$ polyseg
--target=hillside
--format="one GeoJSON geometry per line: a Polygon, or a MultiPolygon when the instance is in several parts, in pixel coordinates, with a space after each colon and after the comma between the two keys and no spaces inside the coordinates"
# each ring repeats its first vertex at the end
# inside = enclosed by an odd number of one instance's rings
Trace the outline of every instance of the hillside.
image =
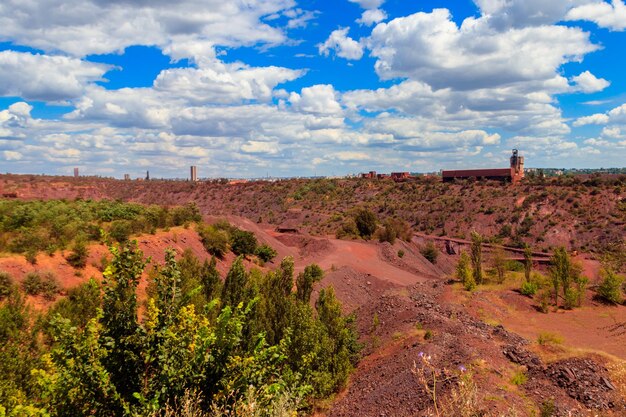
{"type": "MultiPolygon", "coordinates": [[[[271,183],[222,184],[155,181],[141,182],[86,178],[73,179],[45,177],[1,176],[1,193],[17,193],[17,199],[117,199],[136,203],[176,205],[194,202],[208,224],[226,219],[234,227],[253,233],[260,244],[270,245],[278,254],[274,260],[263,264],[253,255],[243,262],[253,278],[272,280],[284,257],[293,257],[295,275],[303,273],[308,265],[318,264],[325,275],[312,288],[310,304],[313,308],[321,294],[332,286],[345,314],[354,313],[362,350],[360,360],[349,380],[333,399],[313,403],[313,415],[342,416],[379,416],[482,415],[486,416],[591,415],[622,416],[626,411],[626,306],[603,303],[595,295],[601,278],[599,259],[601,247],[615,245],[623,241],[622,177],[560,179],[544,184],[509,186],[493,183],[441,184],[428,178],[412,184],[358,180],[294,180],[271,183]],[[423,247],[436,236],[445,235],[468,239],[471,230],[477,230],[492,242],[516,246],[530,242],[535,250],[551,253],[554,246],[563,245],[580,252],[573,257],[589,281],[581,308],[567,309],[550,307],[549,313],[540,312],[541,296],[527,297],[518,291],[525,278],[518,261],[507,262],[504,282],[496,282],[491,265],[497,249],[484,247],[486,282],[470,292],[453,279],[460,254],[447,254],[441,240],[435,244],[437,255],[432,262],[424,256],[423,247]],[[360,207],[371,209],[381,222],[394,216],[405,220],[420,234],[392,243],[371,240],[334,238],[337,230],[360,207]],[[290,232],[276,231],[280,225],[290,232]]],[[[0,258],[0,270],[8,271],[21,284],[29,272],[54,272],[63,288],[56,301],[91,276],[102,279],[102,258],[107,252],[106,246],[92,241],[86,267],[79,271],[67,264],[67,248],[50,254],[40,252],[32,263],[24,255],[4,253],[0,258]]],[[[136,235],[140,249],[154,260],[151,265],[163,265],[165,248],[173,248],[179,259],[187,248],[200,262],[211,258],[193,224],[136,235]]],[[[533,279],[548,292],[547,265],[542,261],[533,264],[533,279]]],[[[235,255],[229,250],[216,265],[223,281],[233,266],[235,255]]],[[[44,313],[54,302],[42,296],[28,296],[28,302],[44,313]]],[[[139,300],[145,301],[150,272],[146,269],[138,285],[139,300]]]]}
{"type": "Polygon", "coordinates": [[[415,182],[395,183],[391,181],[353,179],[335,180],[294,180],[229,184],[202,182],[196,183],[164,181],[122,181],[105,179],[2,175],[0,179],[0,193],[15,193],[21,198],[84,198],[111,198],[150,204],[178,205],[194,201],[203,213],[216,216],[233,215],[247,218],[255,222],[274,224],[295,223],[302,230],[314,235],[334,235],[354,207],[368,207],[382,220],[392,217],[404,219],[417,231],[435,235],[465,238],[474,230],[495,241],[517,246],[526,243],[539,250],[563,245],[573,250],[596,252],[602,247],[622,241],[626,222],[626,207],[622,201],[626,196],[626,176],[567,177],[536,180],[514,186],[493,182],[440,183],[436,178],[425,178],[415,182]]]}

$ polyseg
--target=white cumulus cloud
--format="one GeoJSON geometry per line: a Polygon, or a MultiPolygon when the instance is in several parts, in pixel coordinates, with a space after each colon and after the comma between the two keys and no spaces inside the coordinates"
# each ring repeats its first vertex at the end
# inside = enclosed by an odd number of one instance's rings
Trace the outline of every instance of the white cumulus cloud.
{"type": "Polygon", "coordinates": [[[363,54],[363,46],[358,42],[348,36],[347,35],[350,28],[341,28],[332,32],[327,40],[323,43],[318,45],[319,53],[325,56],[329,55],[331,51],[335,51],[337,56],[350,60],[358,60],[362,58],[363,54]]]}
{"type": "Polygon", "coordinates": [[[593,1],[587,4],[581,5],[570,10],[564,19],[572,21],[581,20],[595,22],[598,26],[615,31],[623,31],[626,27],[626,6],[622,0],[612,0],[611,3],[603,1],[593,1]]]}
{"type": "Polygon", "coordinates": [[[584,71],[584,72],[572,78],[572,79],[575,84],[575,88],[585,93],[592,93],[602,91],[610,85],[610,82],[602,78],[598,78],[589,71],[584,71]]]}
{"type": "Polygon", "coordinates": [[[53,56],[6,50],[0,52],[0,96],[17,96],[27,100],[55,101],[64,100],[80,97],[83,93],[87,84],[101,80],[103,75],[112,67],[106,65],[93,63],[63,56],[53,56]]]}
{"type": "Polygon", "coordinates": [[[356,22],[362,25],[369,26],[381,22],[387,18],[387,14],[383,10],[379,9],[368,9],[363,12],[361,17],[356,22]]]}

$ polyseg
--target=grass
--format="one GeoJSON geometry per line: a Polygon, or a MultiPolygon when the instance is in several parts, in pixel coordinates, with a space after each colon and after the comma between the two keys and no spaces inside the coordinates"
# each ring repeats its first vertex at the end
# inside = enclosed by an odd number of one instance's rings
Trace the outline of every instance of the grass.
{"type": "Polygon", "coordinates": [[[562,345],[564,341],[564,337],[556,333],[550,332],[540,332],[537,338],[537,343],[541,346],[547,346],[562,345]]]}
{"type": "Polygon", "coordinates": [[[518,369],[513,375],[510,380],[510,382],[514,385],[519,386],[523,385],[527,382],[528,378],[524,370],[522,369],[518,369]]]}

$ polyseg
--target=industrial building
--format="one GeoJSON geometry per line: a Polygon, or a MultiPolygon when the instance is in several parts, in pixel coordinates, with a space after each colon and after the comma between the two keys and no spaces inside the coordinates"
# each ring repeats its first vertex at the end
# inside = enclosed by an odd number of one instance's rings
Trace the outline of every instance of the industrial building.
{"type": "Polygon", "coordinates": [[[483,169],[461,170],[446,170],[442,171],[442,177],[444,182],[451,182],[455,180],[472,179],[482,179],[497,180],[507,182],[516,183],[520,181],[524,178],[524,157],[519,155],[518,149],[513,149],[509,168],[483,169]]]}

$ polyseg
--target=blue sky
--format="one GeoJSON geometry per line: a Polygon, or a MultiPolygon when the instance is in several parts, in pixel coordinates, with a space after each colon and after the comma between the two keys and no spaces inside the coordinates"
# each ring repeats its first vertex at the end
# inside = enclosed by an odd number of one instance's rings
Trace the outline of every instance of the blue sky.
{"type": "Polygon", "coordinates": [[[505,166],[511,148],[519,148],[530,167],[623,167],[626,154],[626,61],[626,7],[623,0],[469,0],[455,1],[347,0],[234,0],[129,1],[81,0],[4,0],[0,5],[0,160],[2,172],[68,174],[77,166],[85,174],[122,177],[125,172],[138,177],[148,169],[153,176],[186,177],[189,165],[197,165],[201,177],[227,177],[339,175],[369,171],[436,171],[443,168],[505,166]]]}

